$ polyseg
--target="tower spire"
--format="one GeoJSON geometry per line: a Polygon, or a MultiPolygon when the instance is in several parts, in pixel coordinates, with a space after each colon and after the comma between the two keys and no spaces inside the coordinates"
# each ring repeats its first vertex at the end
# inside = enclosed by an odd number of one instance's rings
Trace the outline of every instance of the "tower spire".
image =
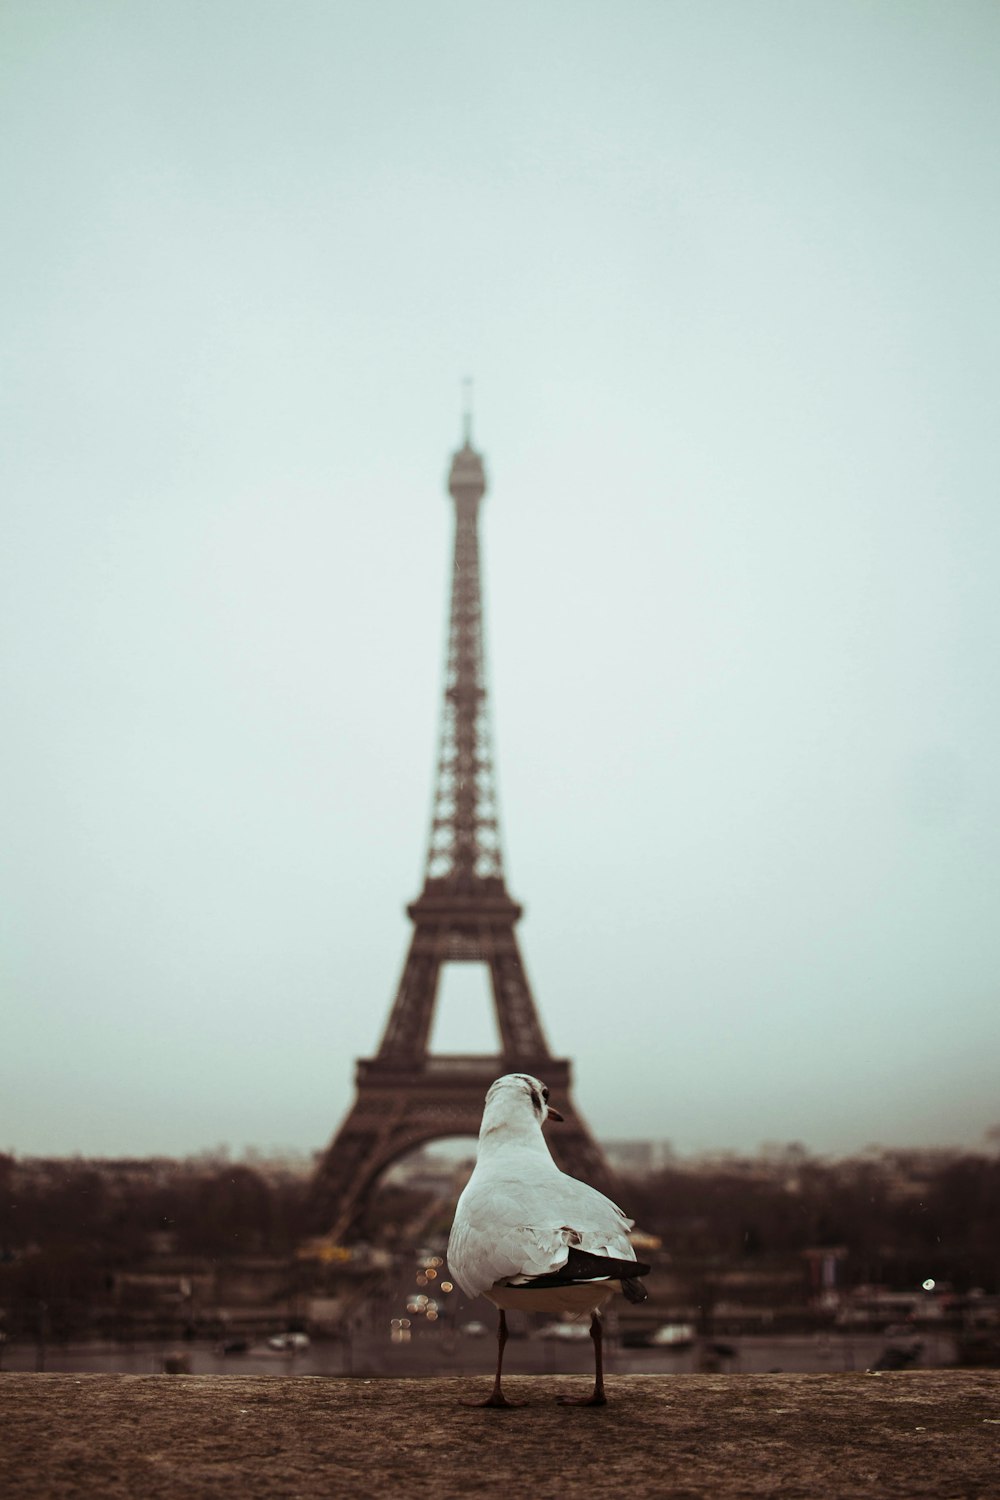
{"type": "Polygon", "coordinates": [[[455,504],[455,522],[450,619],[444,696],[431,826],[425,874],[426,881],[447,881],[451,889],[470,889],[478,879],[503,879],[496,791],[488,710],[477,510],[486,491],[486,478],[481,456],[472,448],[467,436],[464,446],[453,455],[448,487],[455,504]]]}

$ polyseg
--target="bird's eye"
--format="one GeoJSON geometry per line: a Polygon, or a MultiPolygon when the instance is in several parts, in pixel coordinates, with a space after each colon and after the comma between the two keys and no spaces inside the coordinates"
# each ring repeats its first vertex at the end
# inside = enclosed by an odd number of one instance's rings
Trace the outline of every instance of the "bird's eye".
{"type": "Polygon", "coordinates": [[[542,1097],[547,1103],[549,1096],[549,1089],[546,1087],[542,1087],[542,1097]]]}

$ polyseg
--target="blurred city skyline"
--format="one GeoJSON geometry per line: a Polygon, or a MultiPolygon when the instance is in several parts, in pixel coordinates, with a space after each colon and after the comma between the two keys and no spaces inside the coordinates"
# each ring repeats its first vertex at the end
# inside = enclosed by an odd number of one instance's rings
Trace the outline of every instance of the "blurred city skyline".
{"type": "MultiPolygon", "coordinates": [[[[518,936],[553,1053],[574,1059],[576,1103],[599,1139],[670,1139],[681,1153],[789,1141],[845,1156],[870,1144],[982,1146],[997,1109],[1000,852],[996,409],[1000,383],[998,11],[981,3],[633,4],[462,6],[140,3],[10,3],[0,19],[0,120],[3,124],[6,531],[0,582],[5,847],[0,866],[0,1148],[26,1154],[183,1155],[216,1144],[321,1150],[352,1099],[354,1059],[378,1047],[410,933],[402,907],[421,887],[444,661],[451,519],[444,475],[461,435],[461,379],[475,378],[474,439],[490,480],[482,518],[488,663],[508,887],[527,909],[518,936]]],[[[476,972],[447,974],[434,1043],[442,1050],[493,1050],[483,982],[476,972]]]]}

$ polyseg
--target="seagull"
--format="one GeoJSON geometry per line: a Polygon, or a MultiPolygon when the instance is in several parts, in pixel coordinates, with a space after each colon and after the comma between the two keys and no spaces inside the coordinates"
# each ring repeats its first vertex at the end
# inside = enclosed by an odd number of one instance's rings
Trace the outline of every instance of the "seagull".
{"type": "Polygon", "coordinates": [[[606,1405],[603,1379],[601,1307],[620,1289],[630,1302],[644,1301],[647,1293],[639,1280],[651,1267],[638,1262],[627,1234],[634,1222],[597,1189],[558,1170],[541,1131],[546,1119],[561,1121],[564,1117],[548,1103],[549,1089],[532,1075],[517,1073],[498,1078],[488,1089],[479,1137],[475,1169],[458,1202],[446,1254],[453,1278],[470,1298],[483,1293],[499,1310],[497,1369],[493,1390],[485,1401],[464,1404],[504,1408],[527,1404],[508,1400],[501,1390],[501,1371],[507,1332],[505,1313],[509,1309],[591,1315],[590,1334],[595,1350],[595,1387],[590,1398],[560,1398],[565,1404],[606,1405]]]}

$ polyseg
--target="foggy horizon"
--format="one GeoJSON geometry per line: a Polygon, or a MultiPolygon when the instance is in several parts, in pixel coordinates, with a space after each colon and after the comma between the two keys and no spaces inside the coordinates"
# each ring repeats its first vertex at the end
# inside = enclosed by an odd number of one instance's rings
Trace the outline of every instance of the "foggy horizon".
{"type": "MultiPolygon", "coordinates": [[[[296,6],[13,2],[0,20],[0,117],[3,121],[6,537],[0,560],[5,848],[0,861],[0,1148],[24,1156],[186,1156],[213,1148],[322,1151],[352,1102],[355,1059],[373,1056],[393,1002],[422,880],[444,676],[452,520],[445,475],[462,437],[462,378],[475,378],[472,436],[489,480],[480,520],[487,664],[507,888],[525,910],[518,939],[552,1055],[573,1060],[575,1104],[597,1140],[669,1140],[680,1155],[798,1141],[816,1155],[849,1156],[871,1145],[986,1149],[997,1102],[1000,847],[996,414],[1000,385],[1000,12],[977,3],[651,4],[585,6],[568,29],[559,5],[296,6]]],[[[496,1051],[482,974],[448,972],[438,1000],[435,1051],[496,1051]]]]}

